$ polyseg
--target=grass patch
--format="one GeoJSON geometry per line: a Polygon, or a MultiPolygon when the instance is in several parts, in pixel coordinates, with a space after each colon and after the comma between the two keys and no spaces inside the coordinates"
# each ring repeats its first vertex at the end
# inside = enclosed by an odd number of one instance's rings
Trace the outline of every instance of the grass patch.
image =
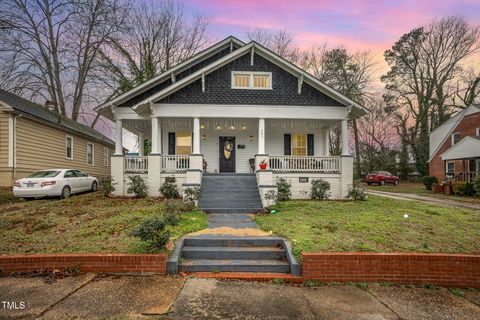
{"type": "Polygon", "coordinates": [[[432,252],[455,253],[480,253],[480,213],[472,210],[442,207],[430,205],[415,201],[405,201],[370,195],[368,201],[321,201],[301,200],[282,202],[274,208],[280,212],[274,215],[265,215],[257,216],[256,222],[262,229],[287,238],[293,243],[295,256],[299,259],[301,252],[347,252],[351,251],[382,252],[432,252]],[[408,214],[408,218],[404,218],[404,214],[408,214]]]}
{"type": "MultiPolygon", "coordinates": [[[[105,198],[98,192],[74,196],[65,200],[37,200],[28,202],[29,206],[21,208],[2,217],[0,224],[0,253],[47,253],[70,252],[101,252],[136,253],[145,252],[145,244],[137,238],[129,236],[130,231],[139,225],[141,221],[154,215],[163,207],[163,201],[152,198],[139,199],[121,198],[105,198]],[[30,205],[39,201],[42,205],[30,205]]],[[[181,221],[176,227],[169,226],[176,239],[185,234],[207,228],[207,219],[206,214],[200,211],[181,214],[181,221]]]]}

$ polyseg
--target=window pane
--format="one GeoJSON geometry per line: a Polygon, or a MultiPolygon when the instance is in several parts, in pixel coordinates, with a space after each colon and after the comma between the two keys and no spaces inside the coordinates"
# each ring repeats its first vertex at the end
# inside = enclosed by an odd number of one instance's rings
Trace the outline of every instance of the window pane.
{"type": "Polygon", "coordinates": [[[191,153],[192,141],[192,136],[190,132],[177,132],[176,137],[176,154],[189,154],[191,153]]]}
{"type": "Polygon", "coordinates": [[[460,141],[460,134],[458,133],[454,133],[453,136],[453,144],[455,144],[460,141]]]}
{"type": "Polygon", "coordinates": [[[235,87],[238,87],[247,88],[251,85],[249,84],[250,80],[250,75],[236,74],[234,76],[234,83],[235,87]]]}
{"type": "Polygon", "coordinates": [[[307,141],[306,134],[293,134],[292,137],[292,155],[297,156],[305,156],[307,153],[307,141]]]}
{"type": "Polygon", "coordinates": [[[67,137],[66,140],[66,157],[70,159],[71,157],[72,159],[72,139],[71,137],[67,137]]]}
{"type": "Polygon", "coordinates": [[[89,164],[93,164],[93,145],[89,144],[87,144],[87,163],[89,164]]]}
{"type": "Polygon", "coordinates": [[[109,152],[108,148],[104,148],[104,165],[107,166],[108,166],[109,156],[109,152]]]}
{"type": "Polygon", "coordinates": [[[269,88],[270,84],[270,76],[268,75],[254,75],[254,87],[257,88],[269,88]]]}

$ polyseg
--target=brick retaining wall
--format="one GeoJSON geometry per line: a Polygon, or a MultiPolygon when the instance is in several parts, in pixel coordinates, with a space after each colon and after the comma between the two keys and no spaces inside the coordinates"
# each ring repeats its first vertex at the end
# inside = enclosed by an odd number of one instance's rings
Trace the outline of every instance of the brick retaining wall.
{"type": "Polygon", "coordinates": [[[458,254],[431,254],[409,253],[302,253],[302,270],[304,279],[314,279],[326,282],[386,282],[412,284],[431,284],[449,287],[463,287],[480,288],[480,255],[458,254]]]}
{"type": "Polygon", "coordinates": [[[34,254],[30,255],[26,254],[14,255],[0,255],[0,273],[25,272],[34,272],[49,271],[57,269],[62,270],[69,268],[79,268],[81,272],[116,273],[151,273],[166,274],[166,254],[97,254],[34,254]]]}

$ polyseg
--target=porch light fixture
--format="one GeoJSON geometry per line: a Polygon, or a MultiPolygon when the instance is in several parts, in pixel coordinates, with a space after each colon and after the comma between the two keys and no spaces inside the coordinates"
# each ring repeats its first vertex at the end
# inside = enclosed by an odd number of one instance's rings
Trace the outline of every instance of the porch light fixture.
{"type": "Polygon", "coordinates": [[[204,133],[202,136],[202,140],[206,140],[206,135],[204,133]]]}
{"type": "Polygon", "coordinates": [[[233,126],[231,126],[230,129],[233,130],[236,128],[233,126]]]}
{"type": "Polygon", "coordinates": [[[252,136],[249,137],[250,141],[253,141],[254,137],[252,136]]]}
{"type": "Polygon", "coordinates": [[[205,124],[202,123],[200,126],[201,129],[204,129],[205,128],[205,124]]]}
{"type": "Polygon", "coordinates": [[[222,128],[219,126],[218,125],[216,129],[219,130],[222,128]]]}
{"type": "Polygon", "coordinates": [[[244,126],[243,125],[242,130],[246,130],[246,126],[244,126]]]}

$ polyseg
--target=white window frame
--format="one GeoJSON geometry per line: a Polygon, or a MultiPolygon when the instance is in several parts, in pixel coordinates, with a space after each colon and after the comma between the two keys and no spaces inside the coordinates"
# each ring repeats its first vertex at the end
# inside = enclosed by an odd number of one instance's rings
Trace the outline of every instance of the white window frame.
{"type": "MultiPolygon", "coordinates": [[[[453,146],[455,144],[454,140],[454,136],[458,134],[459,136],[460,134],[460,132],[454,132],[456,133],[452,133],[451,136],[451,145],[453,146]]],[[[460,138],[459,142],[461,140],[460,138]]]]}
{"type": "Polygon", "coordinates": [[[255,71],[251,72],[243,71],[232,71],[231,74],[231,88],[234,89],[255,90],[272,90],[272,72],[261,72],[255,71]],[[269,87],[263,88],[258,87],[254,87],[254,76],[256,75],[261,75],[265,76],[265,75],[269,77],[269,87]],[[247,87],[241,87],[235,86],[235,75],[248,75],[249,77],[249,86],[247,87]]]}
{"type": "Polygon", "coordinates": [[[455,172],[455,162],[453,161],[447,161],[445,165],[445,173],[446,175],[451,174],[453,174],[454,176],[455,172]],[[449,164],[453,164],[453,172],[449,172],[448,170],[448,166],[449,164]]]}
{"type": "Polygon", "coordinates": [[[104,166],[109,166],[109,148],[104,146],[104,154],[103,152],[104,160],[104,166]]]}
{"type": "Polygon", "coordinates": [[[480,135],[480,127],[476,128],[476,136],[479,137],[480,135]]]}
{"type": "Polygon", "coordinates": [[[89,142],[88,144],[87,142],[87,148],[86,152],[87,160],[86,158],[87,162],[87,165],[91,165],[94,166],[95,160],[94,162],[95,151],[94,144],[89,142]],[[92,163],[89,163],[88,160],[88,155],[89,151],[88,153],[89,148],[88,147],[90,144],[92,147],[92,163]]]}
{"type": "Polygon", "coordinates": [[[74,141],[73,136],[67,135],[65,137],[65,158],[68,160],[73,160],[74,141]],[[71,139],[71,157],[68,157],[67,151],[68,149],[68,139],[71,139]]]}

